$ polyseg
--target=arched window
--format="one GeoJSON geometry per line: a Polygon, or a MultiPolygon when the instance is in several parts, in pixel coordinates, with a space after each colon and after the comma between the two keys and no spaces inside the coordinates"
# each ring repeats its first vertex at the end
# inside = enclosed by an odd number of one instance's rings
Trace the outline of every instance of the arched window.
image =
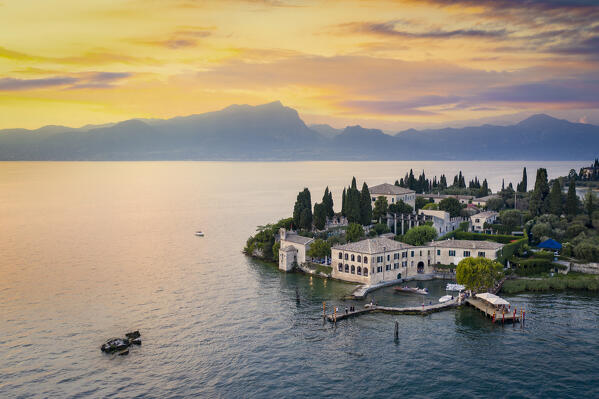
{"type": "Polygon", "coordinates": [[[343,269],[343,265],[344,264],[340,263],[338,265],[338,271],[340,271],[340,273],[343,269]]]}
{"type": "Polygon", "coordinates": [[[351,261],[355,261],[355,257],[352,253],[351,257],[351,261]]]}
{"type": "Polygon", "coordinates": [[[362,269],[359,265],[357,268],[357,275],[361,275],[362,273],[362,269]]]}
{"type": "Polygon", "coordinates": [[[355,267],[353,264],[351,267],[351,274],[355,274],[355,267]]]}
{"type": "Polygon", "coordinates": [[[367,264],[368,264],[368,257],[364,257],[364,263],[367,264]]]}
{"type": "Polygon", "coordinates": [[[348,273],[349,273],[349,265],[347,264],[345,264],[345,272],[348,273]]]}
{"type": "Polygon", "coordinates": [[[366,266],[363,270],[364,276],[368,276],[368,269],[366,266]]]}
{"type": "Polygon", "coordinates": [[[346,252],[345,256],[345,260],[348,260],[348,255],[346,252]]]}
{"type": "Polygon", "coordinates": [[[359,254],[357,257],[357,262],[361,262],[361,257],[359,254]]]}

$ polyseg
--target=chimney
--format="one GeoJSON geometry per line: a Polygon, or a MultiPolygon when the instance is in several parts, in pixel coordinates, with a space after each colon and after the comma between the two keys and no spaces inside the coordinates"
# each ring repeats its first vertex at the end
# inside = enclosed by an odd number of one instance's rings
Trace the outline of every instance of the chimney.
{"type": "Polygon", "coordinates": [[[285,240],[286,238],[286,229],[283,227],[281,227],[279,231],[279,236],[280,240],[285,240]]]}

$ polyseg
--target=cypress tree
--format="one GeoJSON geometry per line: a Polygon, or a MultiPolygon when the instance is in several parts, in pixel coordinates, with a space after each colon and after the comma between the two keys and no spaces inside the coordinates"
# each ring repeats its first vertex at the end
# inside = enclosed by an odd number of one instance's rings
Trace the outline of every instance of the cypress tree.
{"type": "Polygon", "coordinates": [[[319,230],[323,230],[325,226],[326,222],[326,207],[325,203],[315,203],[314,206],[314,211],[313,215],[314,223],[315,228],[319,230]]]}
{"type": "Polygon", "coordinates": [[[302,229],[311,230],[312,224],[312,213],[311,196],[308,188],[303,188],[305,189],[298,194],[294,207],[293,216],[293,222],[296,227],[302,229]]]}
{"type": "Polygon", "coordinates": [[[346,210],[347,204],[346,194],[346,190],[344,187],[342,195],[342,208],[341,212],[343,216],[347,216],[347,208],[346,210]]]}
{"type": "Polygon", "coordinates": [[[333,203],[332,194],[329,190],[328,186],[327,186],[324,193],[322,200],[322,204],[323,204],[326,215],[326,216],[330,217],[334,216],[333,203]]]}
{"type": "Polygon", "coordinates": [[[372,218],[372,206],[370,194],[367,184],[364,182],[361,192],[360,199],[360,203],[361,225],[367,225],[371,224],[372,218]]]}
{"type": "Polygon", "coordinates": [[[547,178],[547,171],[543,168],[539,168],[537,171],[535,185],[529,204],[529,209],[533,215],[538,215],[543,214],[546,210],[546,199],[549,192],[549,188],[547,178]]]}
{"type": "Polygon", "coordinates": [[[565,209],[566,214],[571,218],[577,214],[578,210],[578,198],[576,194],[575,185],[575,179],[570,179],[569,186],[566,200],[565,209]]]}
{"type": "Polygon", "coordinates": [[[526,167],[523,168],[523,173],[522,180],[517,186],[517,191],[520,192],[527,192],[527,176],[526,167]]]}
{"type": "Polygon", "coordinates": [[[549,197],[549,211],[553,214],[560,216],[562,213],[562,197],[561,186],[559,180],[555,179],[553,183],[549,197]]]}
{"type": "Polygon", "coordinates": [[[488,195],[488,184],[486,179],[484,179],[483,183],[479,190],[478,197],[483,197],[488,195]]]}

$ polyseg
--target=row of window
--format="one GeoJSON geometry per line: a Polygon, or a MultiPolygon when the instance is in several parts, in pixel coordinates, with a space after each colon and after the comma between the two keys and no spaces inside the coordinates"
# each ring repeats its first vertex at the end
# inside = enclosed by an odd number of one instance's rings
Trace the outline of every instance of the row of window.
{"type": "Polygon", "coordinates": [[[368,271],[369,271],[367,267],[361,268],[363,267],[359,266],[356,268],[353,264],[351,267],[347,264],[343,265],[344,264],[340,263],[338,265],[338,271],[341,272],[345,271],[345,273],[349,273],[354,274],[368,276],[368,271]]]}
{"type": "MultiPolygon", "coordinates": [[[[472,252],[464,250],[466,251],[463,251],[463,257],[470,257],[472,252]]],[[[449,256],[456,256],[456,251],[454,250],[449,250],[448,252],[449,256]]],[[[478,257],[485,257],[486,253],[483,251],[479,251],[478,253],[478,257]]],[[[441,250],[437,250],[437,255],[441,256],[441,250]]]]}
{"type": "MultiPolygon", "coordinates": [[[[362,258],[360,254],[356,256],[353,254],[349,255],[346,252],[344,256],[342,252],[339,252],[338,259],[342,259],[360,262],[362,262],[362,258]]],[[[400,253],[393,253],[393,259],[396,260],[401,258],[408,258],[408,251],[400,253]]],[[[382,263],[384,260],[384,256],[376,256],[376,263],[382,263]]],[[[386,258],[387,262],[391,260],[391,254],[387,254],[386,258]]],[[[364,256],[363,260],[366,265],[368,262],[368,257],[364,256]]],[[[410,257],[415,257],[415,251],[410,251],[410,257]]],[[[421,249],[419,252],[419,256],[423,256],[423,252],[421,249]]],[[[427,250],[427,255],[430,255],[430,250],[427,250]]],[[[440,255],[440,250],[438,250],[438,255],[440,255]]]]}

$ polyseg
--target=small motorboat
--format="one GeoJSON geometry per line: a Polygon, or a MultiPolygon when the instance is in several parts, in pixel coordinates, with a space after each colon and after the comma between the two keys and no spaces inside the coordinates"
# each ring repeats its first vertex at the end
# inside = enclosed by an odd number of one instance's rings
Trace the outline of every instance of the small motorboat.
{"type": "Polygon", "coordinates": [[[460,284],[450,283],[448,283],[446,287],[446,291],[458,291],[456,292],[463,291],[465,288],[465,286],[460,284]]]}
{"type": "Polygon", "coordinates": [[[202,237],[204,237],[204,232],[200,231],[196,231],[195,234],[195,236],[202,237]]]}
{"type": "Polygon", "coordinates": [[[442,297],[439,300],[440,303],[444,303],[449,301],[453,299],[453,296],[451,295],[446,295],[442,297]]]}
{"type": "Polygon", "coordinates": [[[411,287],[403,286],[405,287],[395,287],[394,290],[398,292],[415,293],[415,294],[428,295],[429,293],[427,288],[423,288],[411,287]]]}

